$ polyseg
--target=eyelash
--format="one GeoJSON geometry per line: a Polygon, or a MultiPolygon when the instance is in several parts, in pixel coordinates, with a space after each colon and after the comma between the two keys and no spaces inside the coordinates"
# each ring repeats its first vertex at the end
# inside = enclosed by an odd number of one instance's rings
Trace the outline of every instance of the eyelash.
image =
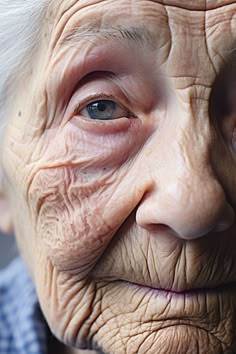
{"type": "Polygon", "coordinates": [[[136,118],[136,116],[127,108],[126,107],[126,103],[125,105],[118,100],[112,95],[101,93],[102,94],[97,94],[91,95],[82,100],[77,106],[75,110],[74,109],[74,114],[77,115],[90,104],[97,101],[104,100],[108,100],[113,101],[118,105],[124,108],[124,110],[127,110],[127,118],[136,118]]]}

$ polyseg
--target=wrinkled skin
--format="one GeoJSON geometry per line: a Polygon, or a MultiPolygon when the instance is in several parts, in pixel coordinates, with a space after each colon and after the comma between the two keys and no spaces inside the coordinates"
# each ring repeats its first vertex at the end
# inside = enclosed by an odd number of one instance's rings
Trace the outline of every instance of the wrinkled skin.
{"type": "Polygon", "coordinates": [[[227,0],[134,0],[59,0],[51,3],[43,25],[41,41],[25,79],[16,79],[14,104],[9,105],[8,125],[2,150],[2,163],[7,182],[7,194],[18,244],[34,279],[42,309],[50,327],[60,341],[78,348],[89,348],[111,354],[160,353],[236,353],[236,228],[235,221],[236,199],[236,67],[233,63],[236,34],[236,2],[227,0]],[[83,113],[87,104],[100,98],[113,100],[122,106],[122,114],[112,120],[94,120],[83,113]]]}

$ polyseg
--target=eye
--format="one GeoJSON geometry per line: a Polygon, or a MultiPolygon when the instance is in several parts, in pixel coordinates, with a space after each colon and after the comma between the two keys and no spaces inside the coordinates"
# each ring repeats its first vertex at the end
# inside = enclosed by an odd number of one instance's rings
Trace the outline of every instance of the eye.
{"type": "Polygon", "coordinates": [[[109,120],[130,116],[130,112],[126,109],[114,101],[112,100],[98,100],[90,103],[84,108],[78,112],[80,115],[96,120],[109,120]]]}

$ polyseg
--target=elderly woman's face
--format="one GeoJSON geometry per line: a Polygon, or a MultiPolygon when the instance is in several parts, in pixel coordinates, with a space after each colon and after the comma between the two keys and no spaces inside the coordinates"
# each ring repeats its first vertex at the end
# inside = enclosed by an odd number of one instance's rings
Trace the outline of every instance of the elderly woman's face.
{"type": "Polygon", "coordinates": [[[105,353],[229,353],[236,348],[236,231],[234,214],[236,206],[236,57],[234,52],[236,36],[236,2],[227,0],[170,0],[166,1],[136,0],[91,0],[71,1],[59,0],[52,3],[43,24],[41,43],[32,61],[32,68],[25,79],[16,81],[16,95],[10,111],[10,119],[3,150],[3,165],[7,180],[15,230],[20,249],[32,272],[43,311],[50,326],[59,339],[76,346],[89,346],[101,348],[105,353]]]}

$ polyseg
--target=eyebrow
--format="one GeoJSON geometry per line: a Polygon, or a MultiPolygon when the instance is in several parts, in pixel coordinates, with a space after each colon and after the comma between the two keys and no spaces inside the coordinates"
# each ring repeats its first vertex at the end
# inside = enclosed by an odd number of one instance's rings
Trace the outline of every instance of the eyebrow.
{"type": "Polygon", "coordinates": [[[118,26],[104,27],[102,28],[98,26],[90,26],[86,25],[88,26],[83,26],[77,27],[67,32],[65,36],[60,39],[60,45],[74,45],[78,43],[84,39],[90,41],[94,39],[109,40],[121,41],[121,42],[125,41],[129,44],[134,44],[141,47],[147,44],[151,47],[154,45],[154,39],[152,34],[144,27],[128,27],[118,26]]]}

